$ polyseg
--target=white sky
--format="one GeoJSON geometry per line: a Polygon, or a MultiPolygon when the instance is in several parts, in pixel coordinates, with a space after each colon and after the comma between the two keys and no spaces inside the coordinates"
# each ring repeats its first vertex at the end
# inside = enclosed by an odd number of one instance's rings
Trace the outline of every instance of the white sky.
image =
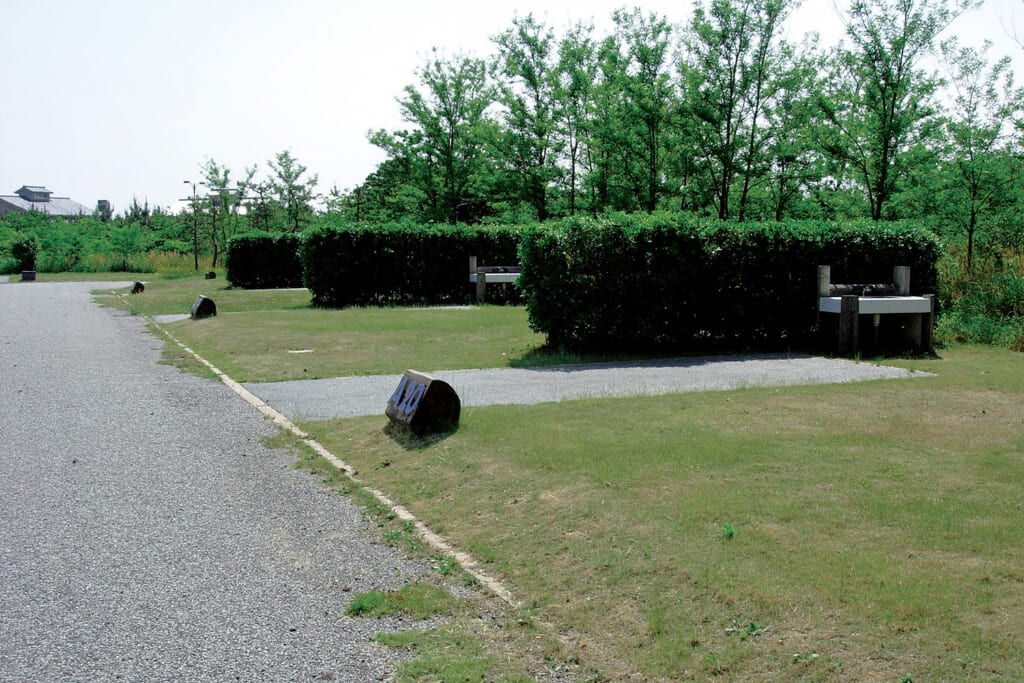
{"type": "MultiPolygon", "coordinates": [[[[191,191],[181,181],[200,179],[200,168],[209,157],[232,170],[233,181],[254,163],[265,177],[267,160],[286,148],[319,179],[319,191],[356,186],[385,156],[367,141],[368,130],[401,128],[397,98],[435,46],[450,56],[461,52],[483,58],[493,53],[490,37],[510,27],[513,15],[543,17],[557,32],[577,20],[595,20],[598,36],[608,35],[613,9],[639,5],[680,25],[689,18],[692,1],[551,0],[493,4],[484,0],[163,0],[0,0],[0,62],[4,72],[0,94],[0,194],[10,194],[23,185],[41,185],[93,208],[98,199],[110,199],[119,213],[135,198],[168,208],[191,191]]],[[[996,44],[990,56],[1012,55],[1018,82],[1024,82],[1024,49],[1011,40],[1003,26],[1024,37],[1024,0],[987,0],[982,8],[962,17],[951,29],[966,44],[979,46],[986,37],[996,44]]],[[[797,41],[807,31],[819,31],[825,43],[841,37],[842,28],[832,0],[806,0],[791,21],[788,38],[797,41]]]]}

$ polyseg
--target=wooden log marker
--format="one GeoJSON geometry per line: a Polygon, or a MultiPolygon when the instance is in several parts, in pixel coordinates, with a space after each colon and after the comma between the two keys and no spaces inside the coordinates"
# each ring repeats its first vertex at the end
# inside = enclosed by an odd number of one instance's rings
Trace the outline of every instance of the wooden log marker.
{"type": "Polygon", "coordinates": [[[447,431],[458,425],[461,409],[460,399],[452,387],[446,382],[412,370],[406,370],[397,387],[388,401],[385,413],[392,421],[405,427],[418,437],[428,432],[447,431]]]}

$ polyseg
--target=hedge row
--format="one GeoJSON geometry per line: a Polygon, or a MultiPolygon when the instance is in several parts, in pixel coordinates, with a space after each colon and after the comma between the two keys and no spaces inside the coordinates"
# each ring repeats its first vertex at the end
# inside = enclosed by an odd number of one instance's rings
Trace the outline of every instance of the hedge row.
{"type": "Polygon", "coordinates": [[[294,234],[279,234],[253,233],[234,237],[228,243],[225,261],[228,281],[234,286],[248,289],[298,287],[303,285],[303,273],[299,253],[301,237],[294,234]]]}
{"type": "Polygon", "coordinates": [[[601,219],[571,219],[524,231],[519,253],[524,271],[518,282],[525,294],[531,327],[547,336],[550,345],[585,351],[690,351],[801,348],[812,341],[816,323],[817,265],[830,265],[833,283],[891,283],[894,265],[910,265],[912,293],[935,293],[939,244],[929,232],[914,225],[863,223],[825,224],[802,222],[739,224],[704,220],[686,215],[658,214],[601,219]]]}
{"type": "MultiPolygon", "coordinates": [[[[314,305],[331,307],[391,305],[432,305],[469,303],[474,300],[474,286],[468,280],[469,256],[477,256],[481,265],[507,265],[516,263],[519,229],[512,227],[460,226],[426,225],[422,226],[339,224],[319,226],[306,233],[301,252],[305,284],[310,289],[314,305]]],[[[518,299],[518,292],[512,287],[488,288],[488,301],[500,302],[503,289],[505,297],[518,299]]]]}

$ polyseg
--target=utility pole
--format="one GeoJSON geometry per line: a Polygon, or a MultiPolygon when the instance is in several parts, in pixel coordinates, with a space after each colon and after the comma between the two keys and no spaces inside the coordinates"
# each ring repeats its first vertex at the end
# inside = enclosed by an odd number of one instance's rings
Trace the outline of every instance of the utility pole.
{"type": "Polygon", "coordinates": [[[192,186],[192,200],[193,222],[193,243],[194,265],[196,271],[199,271],[198,256],[198,220],[196,198],[196,189],[197,183],[186,179],[183,183],[192,186]]]}

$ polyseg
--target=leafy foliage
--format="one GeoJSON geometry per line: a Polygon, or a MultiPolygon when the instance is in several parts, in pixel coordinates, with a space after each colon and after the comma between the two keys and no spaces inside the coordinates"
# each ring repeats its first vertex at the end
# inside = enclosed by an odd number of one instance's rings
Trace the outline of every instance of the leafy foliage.
{"type": "Polygon", "coordinates": [[[460,304],[471,302],[474,290],[468,279],[468,258],[476,255],[482,264],[507,265],[515,263],[518,228],[513,227],[457,226],[434,225],[414,226],[395,224],[375,226],[342,222],[336,223],[325,222],[306,234],[300,251],[305,285],[310,289],[314,305],[333,307],[380,305],[460,304]]]}
{"type": "Polygon", "coordinates": [[[242,235],[234,238],[228,243],[226,260],[227,278],[232,285],[248,289],[298,287],[302,285],[302,267],[299,255],[301,236],[289,233],[273,235],[262,233],[242,235]]]}
{"type": "Polygon", "coordinates": [[[601,221],[579,218],[525,231],[520,249],[523,272],[519,283],[525,294],[532,328],[548,335],[549,344],[584,351],[698,351],[751,348],[762,350],[804,346],[815,329],[816,266],[830,265],[837,280],[855,282],[890,281],[894,265],[910,265],[914,274],[912,285],[917,293],[935,292],[939,243],[926,231],[913,225],[860,223],[841,225],[800,222],[743,224],[695,218],[681,213],[609,217],[601,221]]]}

